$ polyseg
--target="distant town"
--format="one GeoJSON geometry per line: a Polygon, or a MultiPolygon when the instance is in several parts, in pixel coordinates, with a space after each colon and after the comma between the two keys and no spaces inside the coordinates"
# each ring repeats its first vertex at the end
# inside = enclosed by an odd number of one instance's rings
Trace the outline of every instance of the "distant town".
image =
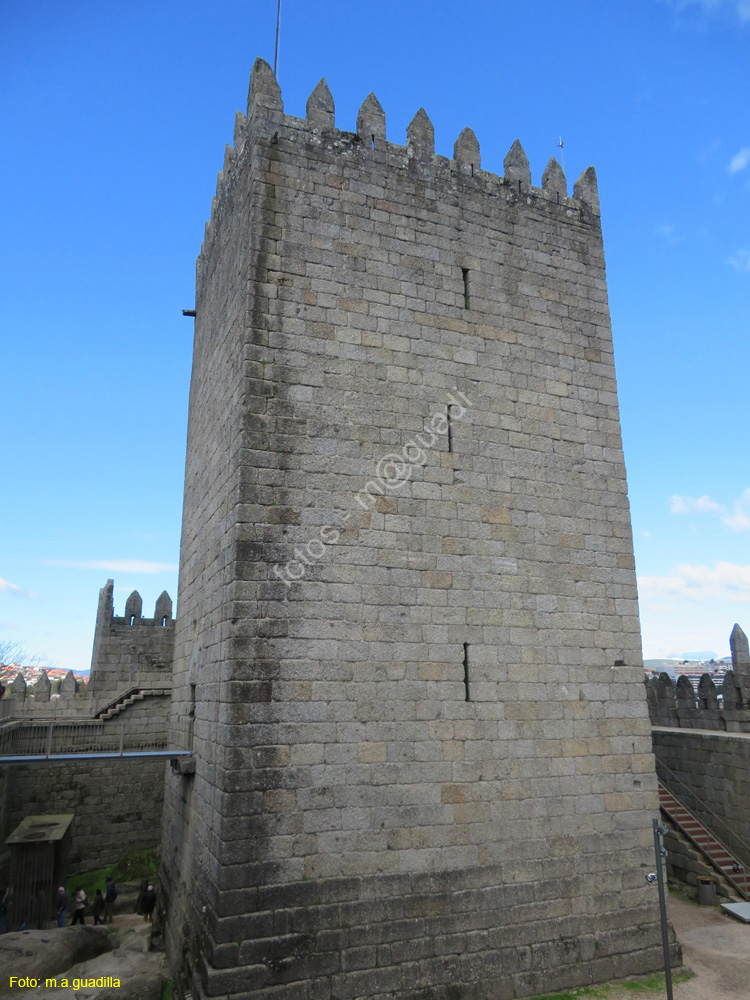
{"type": "Polygon", "coordinates": [[[701,677],[707,673],[712,679],[717,688],[721,686],[725,675],[732,666],[731,656],[720,658],[702,659],[650,659],[644,660],[644,669],[648,677],[658,678],[661,673],[665,672],[675,680],[683,675],[688,677],[696,691],[701,677]]]}
{"type": "MultiPolygon", "coordinates": [[[[58,693],[61,682],[68,672],[66,669],[59,668],[52,666],[36,665],[24,665],[18,662],[8,664],[0,663],[0,682],[7,689],[19,672],[22,675],[27,685],[34,685],[44,670],[51,683],[51,692],[53,696],[58,693]]],[[[88,682],[89,676],[89,669],[72,671],[77,683],[77,687],[88,682]]]]}

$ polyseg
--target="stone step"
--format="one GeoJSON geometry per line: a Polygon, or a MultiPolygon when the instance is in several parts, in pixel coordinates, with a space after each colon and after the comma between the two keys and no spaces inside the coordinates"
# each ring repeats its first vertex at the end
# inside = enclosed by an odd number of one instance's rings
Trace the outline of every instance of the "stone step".
{"type": "Polygon", "coordinates": [[[730,852],[717,841],[710,832],[675,796],[668,792],[660,781],[659,786],[659,797],[660,805],[680,831],[689,838],[715,868],[719,872],[738,888],[747,896],[748,878],[744,872],[732,872],[732,866],[737,862],[730,852]]]}

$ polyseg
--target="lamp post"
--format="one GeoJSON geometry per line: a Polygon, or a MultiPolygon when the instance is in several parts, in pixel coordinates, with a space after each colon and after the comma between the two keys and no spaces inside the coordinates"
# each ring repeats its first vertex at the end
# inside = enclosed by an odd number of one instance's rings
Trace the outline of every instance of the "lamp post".
{"type": "Polygon", "coordinates": [[[661,837],[668,832],[668,828],[660,823],[658,819],[653,819],[653,829],[656,869],[656,873],[650,873],[645,877],[651,885],[655,880],[658,885],[662,938],[665,969],[665,977],[667,1000],[673,1000],[673,996],[666,905],[662,862],[667,853],[666,849],[661,842],[661,837]]]}

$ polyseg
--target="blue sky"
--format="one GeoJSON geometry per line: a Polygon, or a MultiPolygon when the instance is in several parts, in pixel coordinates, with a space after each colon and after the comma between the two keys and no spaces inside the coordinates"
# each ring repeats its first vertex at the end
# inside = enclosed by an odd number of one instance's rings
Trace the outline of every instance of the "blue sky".
{"type": "MultiPolygon", "coordinates": [[[[593,162],[599,178],[624,442],[633,518],[645,656],[704,650],[725,654],[734,620],[750,628],[750,473],[747,458],[748,293],[750,289],[750,0],[527,0],[523,3],[385,0],[376,4],[282,0],[279,76],[287,112],[303,116],[308,94],[324,74],[335,97],[338,127],[353,130],[358,107],[372,89],[386,110],[389,140],[403,143],[407,122],[424,105],[435,126],[437,152],[448,155],[465,124],[480,138],[483,168],[501,173],[503,157],[517,136],[529,156],[536,184],[562,133],[569,190],[579,173],[593,162]]],[[[193,306],[195,262],[236,109],[244,109],[253,57],[273,58],[276,0],[127,0],[4,0],[0,5],[0,109],[3,123],[0,342],[5,486],[0,497],[0,641],[15,641],[69,669],[89,666],[98,589],[113,576],[118,614],[132,588],[140,589],[147,614],[163,588],[176,597],[192,323],[180,311],[193,306]]]]}

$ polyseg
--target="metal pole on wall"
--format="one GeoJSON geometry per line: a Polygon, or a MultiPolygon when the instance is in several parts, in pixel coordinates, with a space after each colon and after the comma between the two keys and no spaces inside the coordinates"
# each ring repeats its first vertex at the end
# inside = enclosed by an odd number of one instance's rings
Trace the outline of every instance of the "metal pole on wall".
{"type": "Polygon", "coordinates": [[[663,858],[666,852],[661,843],[661,835],[667,832],[667,828],[660,824],[658,819],[653,819],[653,828],[656,869],[656,876],[658,887],[662,937],[665,968],[665,977],[667,1000],[673,1000],[672,980],[666,907],[663,873],[663,858]]]}
{"type": "Polygon", "coordinates": [[[275,45],[274,64],[273,71],[275,77],[277,73],[278,45],[279,38],[280,10],[281,0],[278,0],[277,7],[277,13],[276,34],[275,45]]]}

